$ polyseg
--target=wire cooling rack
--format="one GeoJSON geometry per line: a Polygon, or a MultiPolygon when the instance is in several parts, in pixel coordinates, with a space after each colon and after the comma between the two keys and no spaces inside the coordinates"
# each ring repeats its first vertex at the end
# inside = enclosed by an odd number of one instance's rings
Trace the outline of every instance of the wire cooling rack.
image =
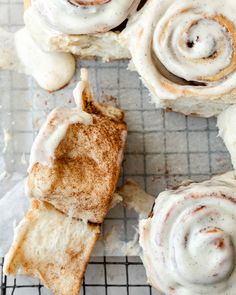
{"type": "MultiPolygon", "coordinates": [[[[105,100],[118,105],[125,110],[126,118],[129,127],[128,140],[125,156],[124,166],[121,179],[121,184],[127,176],[138,182],[146,191],[155,196],[161,191],[176,185],[187,178],[199,181],[207,179],[212,175],[224,172],[231,169],[229,156],[221,140],[217,135],[216,121],[214,118],[208,119],[187,117],[179,114],[165,112],[154,108],[150,101],[149,93],[142,84],[137,74],[127,71],[127,61],[121,61],[104,64],[97,60],[80,60],[77,68],[88,67],[94,91],[99,100],[105,100]],[[117,96],[117,100],[112,98],[117,96]]],[[[17,172],[25,175],[31,146],[38,129],[48,113],[53,107],[63,105],[72,106],[72,90],[79,79],[79,70],[68,87],[55,93],[50,94],[40,89],[33,80],[22,75],[8,72],[0,72],[0,175],[5,169],[9,173],[17,172]],[[6,132],[11,136],[7,146],[3,136],[6,132]]],[[[88,266],[81,294],[94,295],[108,294],[113,295],[136,295],[159,294],[147,285],[145,272],[139,257],[105,257],[93,257],[88,266]]],[[[30,278],[6,278],[2,272],[3,260],[1,262],[1,295],[14,294],[18,295],[51,294],[38,281],[30,278]]],[[[123,240],[128,240],[134,235],[134,225],[137,225],[137,215],[118,206],[110,212],[105,222],[104,228],[110,228],[114,225],[120,229],[123,240]]],[[[23,13],[22,0],[0,0],[0,25],[6,29],[14,31],[22,26],[22,17],[23,13]]],[[[0,199],[7,186],[0,185],[0,199]]]]}
{"type": "MultiPolygon", "coordinates": [[[[148,285],[145,281],[144,270],[141,261],[137,258],[130,258],[126,257],[122,258],[112,258],[104,257],[99,259],[95,259],[88,264],[88,271],[93,268],[93,272],[86,276],[83,283],[80,294],[99,295],[114,295],[133,294],[138,295],[159,294],[148,285]],[[134,275],[134,271],[139,273],[139,277],[143,273],[141,281],[134,275]],[[117,277],[117,270],[121,272],[117,277]]],[[[17,279],[8,282],[7,277],[3,276],[2,270],[3,260],[1,264],[1,295],[16,294],[22,294],[20,295],[35,294],[41,295],[52,294],[37,281],[25,282],[25,284],[17,284],[17,279]]]]}

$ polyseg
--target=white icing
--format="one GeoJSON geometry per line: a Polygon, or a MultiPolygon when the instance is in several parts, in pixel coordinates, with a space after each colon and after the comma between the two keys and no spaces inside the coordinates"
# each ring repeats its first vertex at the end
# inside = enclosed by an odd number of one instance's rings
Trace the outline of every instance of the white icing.
{"type": "Polygon", "coordinates": [[[79,5],[77,6],[72,4],[66,0],[34,0],[30,9],[33,9],[44,18],[51,27],[57,31],[68,34],[88,34],[102,32],[106,32],[119,25],[127,18],[130,13],[134,11],[141,0],[110,0],[103,4],[91,5],[79,5]]]}
{"type": "Polygon", "coordinates": [[[22,72],[23,71],[21,63],[18,58],[16,51],[14,38],[14,34],[6,31],[1,28],[0,29],[0,67],[1,69],[10,70],[14,70],[22,72]]]}
{"type": "Polygon", "coordinates": [[[42,51],[33,40],[30,35],[26,29],[22,29],[15,34],[15,41],[17,53],[20,60],[25,68],[25,73],[33,76],[42,88],[52,91],[57,90],[69,83],[74,74],[75,70],[75,61],[72,55],[67,53],[50,53],[42,51]]]}
{"type": "Polygon", "coordinates": [[[217,125],[219,129],[219,134],[222,138],[231,156],[231,159],[234,169],[236,169],[236,105],[232,105],[234,106],[231,106],[220,114],[218,117],[217,121],[217,125]]]}
{"type": "Polygon", "coordinates": [[[11,132],[10,134],[9,130],[5,129],[3,129],[3,135],[4,147],[2,151],[3,154],[7,152],[8,148],[10,143],[13,138],[11,132]]]}
{"type": "Polygon", "coordinates": [[[71,78],[73,77],[75,69],[75,61],[72,55],[67,53],[49,53],[45,52],[38,46],[36,44],[31,37],[26,28],[23,28],[15,33],[15,34],[7,32],[1,29],[0,30],[0,68],[12,70],[29,75],[32,75],[41,87],[50,91],[54,91],[59,89],[68,84],[71,78]]]}
{"type": "Polygon", "coordinates": [[[87,86],[88,87],[89,87],[88,76],[88,71],[86,69],[82,68],[81,71],[81,81],[79,81],[77,85],[73,91],[74,100],[78,108],[83,109],[83,102],[82,98],[83,92],[87,86]]]}
{"type": "MultiPolygon", "coordinates": [[[[176,13],[177,8],[175,9],[171,6],[167,12],[157,25],[154,34],[153,43],[154,50],[157,56],[162,63],[171,73],[188,81],[197,81],[201,82],[203,77],[211,76],[216,74],[224,68],[226,68],[230,63],[232,55],[232,41],[230,36],[222,26],[215,21],[212,20],[202,19],[202,15],[192,13],[174,16],[172,12],[176,13]],[[167,23],[173,16],[174,18],[164,38],[160,42],[159,38],[167,23]],[[209,59],[208,57],[219,51],[222,51],[220,55],[215,59],[209,59]],[[188,35],[182,33],[187,31],[190,26],[191,28],[188,35]],[[192,22],[196,22],[198,23],[191,27],[192,22]],[[191,47],[190,49],[187,45],[188,41],[191,47]]],[[[178,9],[185,9],[184,4],[183,6],[178,9]]]]}
{"type": "Polygon", "coordinates": [[[236,214],[236,185],[235,172],[229,172],[223,175],[215,177],[208,181],[198,184],[194,183],[186,187],[181,187],[174,191],[166,191],[160,194],[156,199],[152,217],[140,222],[140,243],[143,249],[143,259],[146,269],[149,282],[156,288],[162,290],[165,294],[188,295],[207,295],[211,294],[218,295],[234,295],[236,291],[236,234],[235,230],[236,214]]]}
{"type": "Polygon", "coordinates": [[[61,107],[53,110],[48,116],[46,121],[41,128],[32,146],[28,171],[29,173],[34,165],[34,164],[39,163],[45,166],[51,167],[54,159],[55,151],[61,141],[65,136],[68,128],[70,124],[80,123],[88,125],[92,124],[93,120],[91,115],[84,111],[83,112],[82,99],[83,92],[89,81],[81,81],[85,83],[78,83],[76,90],[78,90],[78,94],[75,94],[77,108],[70,109],[61,107]]]}
{"type": "Polygon", "coordinates": [[[144,8],[131,18],[125,30],[121,33],[120,41],[123,45],[128,47],[131,52],[133,64],[141,76],[144,82],[151,92],[155,102],[158,106],[162,105],[161,100],[166,100],[190,97],[200,99],[221,99],[222,96],[229,94],[227,98],[229,100],[234,101],[236,97],[235,93],[229,93],[236,89],[236,69],[224,76],[211,81],[212,77],[228,67],[232,60],[235,48],[233,48],[233,40],[235,32],[231,35],[226,29],[215,17],[222,16],[229,21],[232,27],[236,26],[236,8],[234,0],[230,0],[222,4],[221,0],[210,1],[206,6],[206,1],[202,0],[150,0],[144,7],[144,8]],[[186,81],[191,81],[199,82],[205,81],[206,85],[202,86],[192,85],[186,81]],[[217,51],[217,55],[213,58],[209,57],[217,51]],[[181,78],[186,79],[185,83],[181,78]],[[169,87],[166,86],[168,81],[169,87]]]}

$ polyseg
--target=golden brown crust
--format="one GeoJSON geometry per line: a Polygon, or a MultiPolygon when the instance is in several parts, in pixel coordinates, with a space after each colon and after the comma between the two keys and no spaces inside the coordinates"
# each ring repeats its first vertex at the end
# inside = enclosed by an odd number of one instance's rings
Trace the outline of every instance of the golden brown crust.
{"type": "Polygon", "coordinates": [[[75,0],[69,0],[69,2],[75,5],[88,6],[100,5],[105,4],[111,1],[112,0],[93,0],[89,1],[75,0]]]}
{"type": "Polygon", "coordinates": [[[31,5],[31,0],[24,0],[24,10],[27,10],[31,5]]]}
{"type": "Polygon", "coordinates": [[[116,187],[120,172],[127,129],[125,122],[118,122],[109,117],[99,113],[93,116],[93,124],[89,125],[85,125],[80,123],[70,125],[68,129],[65,137],[60,143],[56,150],[52,167],[44,166],[38,163],[34,165],[32,170],[28,178],[28,185],[30,196],[51,203],[58,209],[67,214],[72,214],[73,217],[86,220],[95,223],[102,223],[108,211],[116,187]]]}
{"type": "Polygon", "coordinates": [[[114,120],[115,121],[122,123],[124,119],[124,112],[120,109],[103,103],[99,103],[93,100],[92,88],[88,80],[87,85],[83,91],[82,97],[83,109],[86,113],[102,116],[108,117],[114,120]]]}
{"type": "Polygon", "coordinates": [[[22,274],[37,277],[41,280],[44,285],[52,290],[55,295],[75,295],[79,294],[79,290],[82,283],[84,273],[94,247],[100,233],[100,227],[97,225],[90,225],[67,217],[55,209],[50,205],[39,201],[33,200],[32,208],[18,226],[14,242],[5,260],[4,267],[5,274],[10,275],[22,274]]]}

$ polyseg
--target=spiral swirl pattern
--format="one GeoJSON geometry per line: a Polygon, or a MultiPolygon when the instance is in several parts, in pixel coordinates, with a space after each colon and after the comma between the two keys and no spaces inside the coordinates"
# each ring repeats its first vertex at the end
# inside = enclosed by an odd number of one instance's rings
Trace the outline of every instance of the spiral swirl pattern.
{"type": "Polygon", "coordinates": [[[121,36],[121,42],[125,45],[129,47],[132,55],[132,61],[147,87],[151,90],[153,96],[156,103],[160,105],[162,100],[171,100],[191,98],[215,100],[223,98],[231,102],[235,102],[236,96],[236,6],[234,0],[226,0],[223,4],[221,0],[211,0],[207,2],[207,6],[205,0],[150,0],[138,14],[132,18],[128,24],[127,28],[121,36]]]}
{"type": "Polygon", "coordinates": [[[201,294],[228,295],[233,295],[236,291],[236,262],[235,258],[236,250],[236,186],[235,173],[230,172],[224,175],[216,177],[209,181],[180,188],[175,191],[168,191],[159,195],[156,201],[152,217],[140,222],[140,242],[143,249],[143,259],[147,272],[148,279],[152,285],[166,294],[189,295],[201,294]]]}
{"type": "Polygon", "coordinates": [[[53,29],[66,34],[86,34],[106,32],[120,25],[128,16],[132,12],[136,9],[140,1],[141,0],[46,0],[33,0],[33,7],[47,22],[53,29]]]}

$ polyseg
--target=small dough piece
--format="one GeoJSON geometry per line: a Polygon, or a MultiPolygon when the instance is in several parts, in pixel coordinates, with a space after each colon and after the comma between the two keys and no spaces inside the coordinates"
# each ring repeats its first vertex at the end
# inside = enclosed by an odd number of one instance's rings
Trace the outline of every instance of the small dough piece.
{"type": "Polygon", "coordinates": [[[49,91],[54,91],[64,87],[69,83],[75,72],[75,60],[73,56],[68,53],[46,52],[41,49],[34,41],[26,28],[21,29],[14,34],[6,31],[0,28],[0,68],[7,70],[11,70],[30,75],[36,80],[39,86],[49,91]]]}
{"type": "Polygon", "coordinates": [[[17,227],[16,230],[13,244],[5,258],[4,267],[4,274],[16,276],[18,274],[31,276],[39,278],[44,285],[52,290],[55,295],[78,295],[83,278],[84,273],[94,247],[100,233],[100,227],[96,225],[87,224],[81,221],[70,218],[58,211],[52,206],[46,203],[35,200],[32,200],[32,207],[17,227]]]}
{"type": "Polygon", "coordinates": [[[147,193],[141,188],[139,184],[138,184],[134,181],[130,179],[128,179],[123,186],[118,189],[117,192],[123,199],[123,205],[129,209],[133,209],[134,210],[138,213],[140,218],[147,218],[151,210],[155,200],[155,198],[147,193]]]}

